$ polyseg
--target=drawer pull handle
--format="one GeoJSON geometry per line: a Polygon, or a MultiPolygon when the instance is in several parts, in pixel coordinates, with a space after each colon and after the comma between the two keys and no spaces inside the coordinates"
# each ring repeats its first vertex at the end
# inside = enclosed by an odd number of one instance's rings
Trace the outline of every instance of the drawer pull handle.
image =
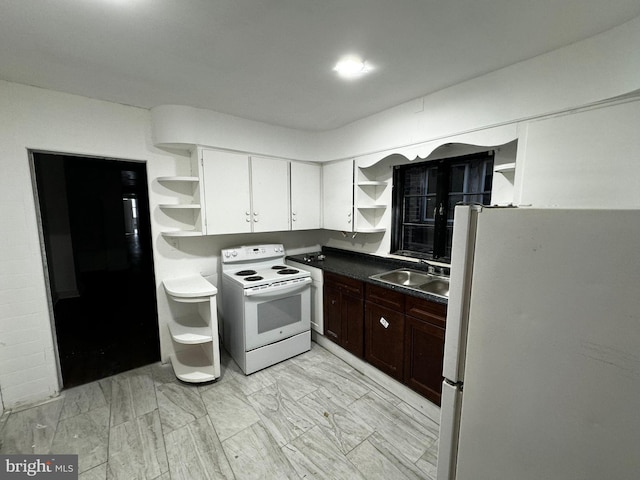
{"type": "Polygon", "coordinates": [[[386,329],[389,327],[389,322],[383,317],[381,317],[379,321],[382,326],[386,329]]]}

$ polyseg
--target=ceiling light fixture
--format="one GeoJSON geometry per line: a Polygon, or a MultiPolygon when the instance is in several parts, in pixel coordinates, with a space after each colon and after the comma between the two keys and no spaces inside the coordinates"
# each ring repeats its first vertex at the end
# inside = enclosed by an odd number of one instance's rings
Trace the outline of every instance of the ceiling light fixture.
{"type": "Polygon", "coordinates": [[[347,79],[356,79],[370,72],[372,68],[370,64],[359,57],[354,55],[347,55],[349,56],[342,57],[335,66],[333,70],[341,77],[347,79]]]}

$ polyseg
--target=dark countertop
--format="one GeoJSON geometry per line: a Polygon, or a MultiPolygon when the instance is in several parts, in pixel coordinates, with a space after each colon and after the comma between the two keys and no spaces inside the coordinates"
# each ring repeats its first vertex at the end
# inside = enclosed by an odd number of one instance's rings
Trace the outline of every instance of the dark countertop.
{"type": "Polygon", "coordinates": [[[381,257],[375,255],[349,251],[330,247],[322,247],[322,252],[309,252],[305,254],[287,256],[286,259],[308,266],[318,268],[324,271],[335,273],[404,293],[412,296],[429,300],[446,305],[449,301],[445,298],[382,282],[368,277],[373,275],[401,268],[408,268],[426,272],[426,267],[413,262],[381,257]],[[324,255],[324,260],[318,260],[318,255],[324,255]]]}

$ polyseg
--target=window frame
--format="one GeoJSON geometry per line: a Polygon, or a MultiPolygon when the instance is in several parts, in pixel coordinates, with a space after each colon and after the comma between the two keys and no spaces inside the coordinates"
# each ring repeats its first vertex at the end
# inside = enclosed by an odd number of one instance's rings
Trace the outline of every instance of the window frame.
{"type": "MultiPolygon", "coordinates": [[[[495,152],[491,150],[459,156],[415,162],[394,166],[392,184],[391,253],[398,255],[449,262],[451,257],[447,255],[447,246],[449,214],[449,198],[451,193],[466,195],[489,195],[489,203],[493,186],[493,168],[495,160],[495,152]],[[426,175],[429,169],[436,168],[435,208],[434,217],[433,249],[429,252],[423,252],[407,249],[403,235],[404,227],[411,222],[405,222],[405,200],[411,196],[405,194],[405,184],[404,177],[406,170],[417,168],[421,175],[426,175]],[[469,165],[477,161],[490,162],[490,188],[481,192],[451,192],[451,175],[452,167],[462,163],[469,165]]],[[[426,199],[427,195],[426,190],[421,196],[426,199]]],[[[425,216],[425,221],[429,218],[425,216]]]]}

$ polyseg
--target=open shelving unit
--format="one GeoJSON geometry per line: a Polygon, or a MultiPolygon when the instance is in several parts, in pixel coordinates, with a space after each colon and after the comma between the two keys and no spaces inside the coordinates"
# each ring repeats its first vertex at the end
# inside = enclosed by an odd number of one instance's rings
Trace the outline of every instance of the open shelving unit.
{"type": "MultiPolygon", "coordinates": [[[[204,227],[201,193],[201,184],[199,176],[163,176],[156,179],[159,184],[172,191],[173,195],[176,199],[176,203],[166,203],[158,205],[159,209],[166,215],[181,227],[163,230],[162,235],[166,237],[184,237],[201,236],[205,234],[204,227]]],[[[191,167],[192,171],[197,171],[197,160],[193,158],[191,167]]]]}
{"type": "Polygon", "coordinates": [[[376,233],[386,231],[383,221],[383,217],[388,206],[383,195],[388,186],[388,182],[376,179],[376,170],[367,168],[357,167],[356,170],[355,193],[355,218],[354,231],[361,233],[376,233]]]}
{"type": "Polygon", "coordinates": [[[174,353],[169,357],[177,379],[191,383],[199,383],[212,381],[220,377],[220,365],[219,340],[216,297],[217,289],[203,277],[199,275],[180,278],[163,280],[165,290],[171,300],[180,304],[189,304],[183,306],[183,313],[169,320],[168,327],[174,346],[174,353]]]}

